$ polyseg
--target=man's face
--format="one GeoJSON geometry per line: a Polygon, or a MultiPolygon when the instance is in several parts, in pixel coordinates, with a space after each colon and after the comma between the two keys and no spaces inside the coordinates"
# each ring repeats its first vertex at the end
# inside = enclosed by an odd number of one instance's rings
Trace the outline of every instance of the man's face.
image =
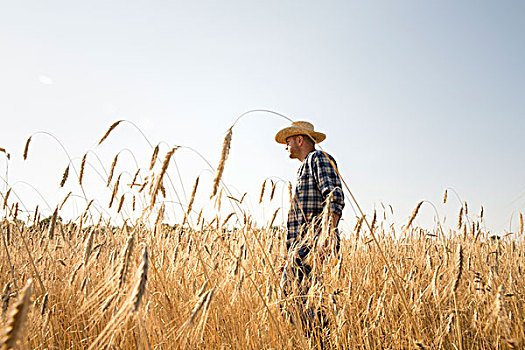
{"type": "Polygon", "coordinates": [[[286,139],[286,149],[289,153],[289,157],[292,159],[299,159],[300,147],[299,142],[300,142],[299,138],[303,138],[300,136],[291,136],[287,138],[286,139]]]}

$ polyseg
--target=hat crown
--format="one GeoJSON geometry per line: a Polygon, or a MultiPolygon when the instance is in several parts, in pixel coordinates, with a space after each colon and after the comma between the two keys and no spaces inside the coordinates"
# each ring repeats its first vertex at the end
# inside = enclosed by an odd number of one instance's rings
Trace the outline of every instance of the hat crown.
{"type": "Polygon", "coordinates": [[[314,127],[312,123],[304,121],[295,121],[291,123],[291,125],[297,127],[310,131],[314,131],[314,127]]]}

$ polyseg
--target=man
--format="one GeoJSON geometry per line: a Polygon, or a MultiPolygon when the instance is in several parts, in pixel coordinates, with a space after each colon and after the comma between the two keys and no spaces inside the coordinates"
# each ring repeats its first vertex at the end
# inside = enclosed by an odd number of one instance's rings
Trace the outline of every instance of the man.
{"type": "MultiPolygon", "coordinates": [[[[339,237],[337,227],[344,205],[344,196],[342,191],[341,182],[336,170],[336,163],[334,159],[323,151],[315,150],[315,144],[321,142],[326,138],[325,134],[316,131],[311,123],[303,121],[297,121],[277,133],[275,139],[278,143],[285,144],[290,158],[299,160],[301,164],[298,170],[295,189],[290,209],[288,214],[286,243],[287,251],[287,259],[281,279],[281,284],[284,294],[289,295],[295,289],[301,294],[306,294],[306,289],[301,287],[307,284],[311,268],[304,259],[310,251],[314,242],[320,235],[323,210],[327,209],[331,224],[330,231],[335,231],[336,249],[339,249],[339,237]]],[[[311,310],[307,311],[307,318],[311,319],[311,310]]],[[[323,246],[324,242],[318,242],[323,246]]]]}

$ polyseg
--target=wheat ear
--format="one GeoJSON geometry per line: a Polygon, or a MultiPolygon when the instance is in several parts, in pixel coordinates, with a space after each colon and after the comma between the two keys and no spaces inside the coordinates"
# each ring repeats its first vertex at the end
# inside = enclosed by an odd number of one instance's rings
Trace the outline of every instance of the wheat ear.
{"type": "Polygon", "coordinates": [[[54,237],[54,233],[56,225],[56,223],[58,215],[58,207],[57,207],[54,212],[49,225],[48,236],[51,241],[54,237]]]}
{"type": "Polygon", "coordinates": [[[151,205],[153,206],[156,200],[157,194],[162,184],[162,180],[166,172],[172,156],[175,151],[176,151],[177,147],[173,147],[166,155],[164,161],[162,165],[161,171],[157,177],[155,181],[155,183],[151,196],[151,205]]]}
{"type": "Polygon", "coordinates": [[[365,217],[363,216],[359,218],[354,229],[356,236],[357,237],[358,237],[362,227],[362,223],[363,223],[365,217]]]}
{"type": "Polygon", "coordinates": [[[69,173],[69,165],[68,165],[65,170],[63,174],[62,179],[60,183],[60,187],[62,188],[65,184],[66,180],[67,181],[69,173]]]}
{"type": "Polygon", "coordinates": [[[187,209],[186,215],[183,221],[182,227],[185,223],[187,219],[187,218],[191,212],[195,197],[197,189],[199,182],[199,178],[201,177],[197,177],[194,184],[190,199],[187,209]]]}
{"type": "Polygon", "coordinates": [[[409,221],[407,225],[407,230],[410,227],[418,213],[423,203],[423,201],[422,201],[420,202],[419,202],[413,211],[409,220],[409,221]]]}
{"type": "Polygon", "coordinates": [[[120,268],[119,275],[119,289],[125,283],[130,259],[132,252],[134,244],[134,233],[133,231],[129,234],[126,245],[123,251],[122,251],[120,268]]]}
{"type": "Polygon", "coordinates": [[[1,349],[17,349],[17,343],[20,338],[27,314],[32,293],[32,280],[29,279],[20,294],[19,298],[13,306],[5,327],[5,331],[1,343],[1,349]]]}
{"type": "Polygon", "coordinates": [[[62,210],[62,208],[71,195],[72,194],[71,190],[66,196],[62,202],[59,207],[59,210],[62,210]]]}
{"type": "Polygon", "coordinates": [[[263,203],[262,202],[263,197],[265,192],[266,182],[267,181],[266,178],[263,182],[261,189],[260,199],[259,200],[259,204],[263,203]]]}
{"type": "Polygon", "coordinates": [[[272,185],[270,197],[270,201],[272,201],[275,193],[276,187],[276,182],[271,181],[272,185]]]}
{"type": "Polygon", "coordinates": [[[4,287],[1,298],[2,304],[2,314],[7,310],[11,296],[10,292],[11,286],[11,282],[7,282],[5,286],[4,287]]]}
{"type": "Polygon", "coordinates": [[[87,263],[91,254],[93,245],[93,240],[95,232],[95,230],[91,230],[91,231],[86,241],[85,245],[84,254],[83,258],[84,266],[87,267],[87,263]]]}
{"type": "Polygon", "coordinates": [[[6,194],[4,198],[3,205],[3,209],[5,209],[6,208],[8,199],[11,192],[11,188],[10,187],[6,194]]]}
{"type": "Polygon", "coordinates": [[[480,216],[480,220],[483,220],[484,213],[484,209],[483,205],[481,205],[480,216]]]}
{"type": "Polygon", "coordinates": [[[377,218],[377,214],[375,209],[374,212],[374,213],[370,227],[370,230],[373,235],[373,231],[374,231],[377,218]]]}
{"type": "Polygon", "coordinates": [[[464,207],[462,206],[459,212],[458,219],[458,230],[461,230],[463,221],[462,222],[463,218],[463,213],[464,207]]]}
{"type": "Polygon", "coordinates": [[[133,179],[130,185],[129,184],[130,188],[133,188],[133,186],[137,185],[136,182],[136,180],[141,170],[139,167],[134,175],[133,179]]]}
{"type": "Polygon", "coordinates": [[[221,156],[217,170],[216,176],[214,180],[212,194],[210,198],[214,197],[217,193],[220,182],[224,171],[225,163],[229,154],[232,136],[232,126],[228,130],[223,142],[223,148],[222,146],[221,156]]]}
{"type": "Polygon", "coordinates": [[[110,200],[109,207],[110,209],[112,205],[114,200],[116,197],[118,190],[120,179],[122,174],[120,174],[117,179],[114,185],[111,198],[110,200]]]}
{"type": "Polygon", "coordinates": [[[82,186],[82,182],[85,168],[85,165],[87,157],[87,152],[83,157],[81,163],[80,171],[78,180],[80,185],[81,186],[82,186]]]}
{"type": "Polygon", "coordinates": [[[6,150],[5,148],[1,147],[0,148],[0,152],[5,153],[8,160],[10,160],[10,155],[6,150]]]}
{"type": "Polygon", "coordinates": [[[153,168],[155,164],[157,156],[159,152],[159,145],[155,145],[157,146],[155,147],[151,158],[149,170],[151,171],[153,168]]]}
{"type": "Polygon", "coordinates": [[[114,170],[116,166],[119,155],[119,153],[117,153],[116,156],[115,156],[111,166],[110,173],[108,177],[107,186],[109,187],[110,184],[114,174],[114,170]]]}
{"type": "Polygon", "coordinates": [[[43,303],[42,301],[41,315],[43,316],[45,313],[48,303],[48,293],[46,292],[44,296],[43,303]]]}
{"type": "Polygon", "coordinates": [[[111,125],[107,131],[98,143],[99,146],[109,135],[123,120],[119,120],[111,125]]]}
{"type": "Polygon", "coordinates": [[[148,254],[147,247],[144,247],[142,255],[143,255],[143,259],[141,264],[138,269],[137,282],[132,295],[132,311],[137,311],[139,307],[144,294],[146,285],[148,269],[148,254]]]}
{"type": "Polygon", "coordinates": [[[25,160],[27,159],[29,146],[31,139],[31,135],[27,140],[24,148],[23,159],[25,160]]]}
{"type": "Polygon", "coordinates": [[[463,249],[463,248],[460,243],[457,247],[456,269],[456,277],[454,283],[452,292],[455,294],[459,286],[460,280],[462,275],[464,262],[463,249]]]}
{"type": "Polygon", "coordinates": [[[272,226],[276,218],[278,211],[279,213],[280,208],[277,208],[275,212],[274,212],[271,220],[268,227],[271,229],[272,226]]]}
{"type": "Polygon", "coordinates": [[[125,197],[125,194],[123,194],[120,199],[117,211],[117,214],[120,213],[121,209],[122,209],[125,197]]]}

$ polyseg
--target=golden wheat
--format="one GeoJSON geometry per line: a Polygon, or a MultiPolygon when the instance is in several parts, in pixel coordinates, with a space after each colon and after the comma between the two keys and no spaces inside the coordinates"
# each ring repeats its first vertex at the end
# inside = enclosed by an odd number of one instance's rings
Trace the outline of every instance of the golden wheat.
{"type": "Polygon", "coordinates": [[[123,120],[119,120],[115,122],[114,122],[103,136],[98,143],[99,146],[109,135],[123,120]]]}
{"type": "Polygon", "coordinates": [[[5,326],[4,329],[4,334],[1,341],[0,348],[3,349],[14,349],[18,348],[17,343],[21,336],[29,307],[30,300],[32,293],[32,280],[29,279],[16,302],[13,306],[5,326]]]}
{"type": "Polygon", "coordinates": [[[214,197],[217,193],[220,181],[221,181],[224,170],[225,163],[229,154],[230,147],[232,136],[232,127],[230,127],[224,139],[221,155],[215,178],[213,184],[213,189],[210,198],[214,197]]]}

